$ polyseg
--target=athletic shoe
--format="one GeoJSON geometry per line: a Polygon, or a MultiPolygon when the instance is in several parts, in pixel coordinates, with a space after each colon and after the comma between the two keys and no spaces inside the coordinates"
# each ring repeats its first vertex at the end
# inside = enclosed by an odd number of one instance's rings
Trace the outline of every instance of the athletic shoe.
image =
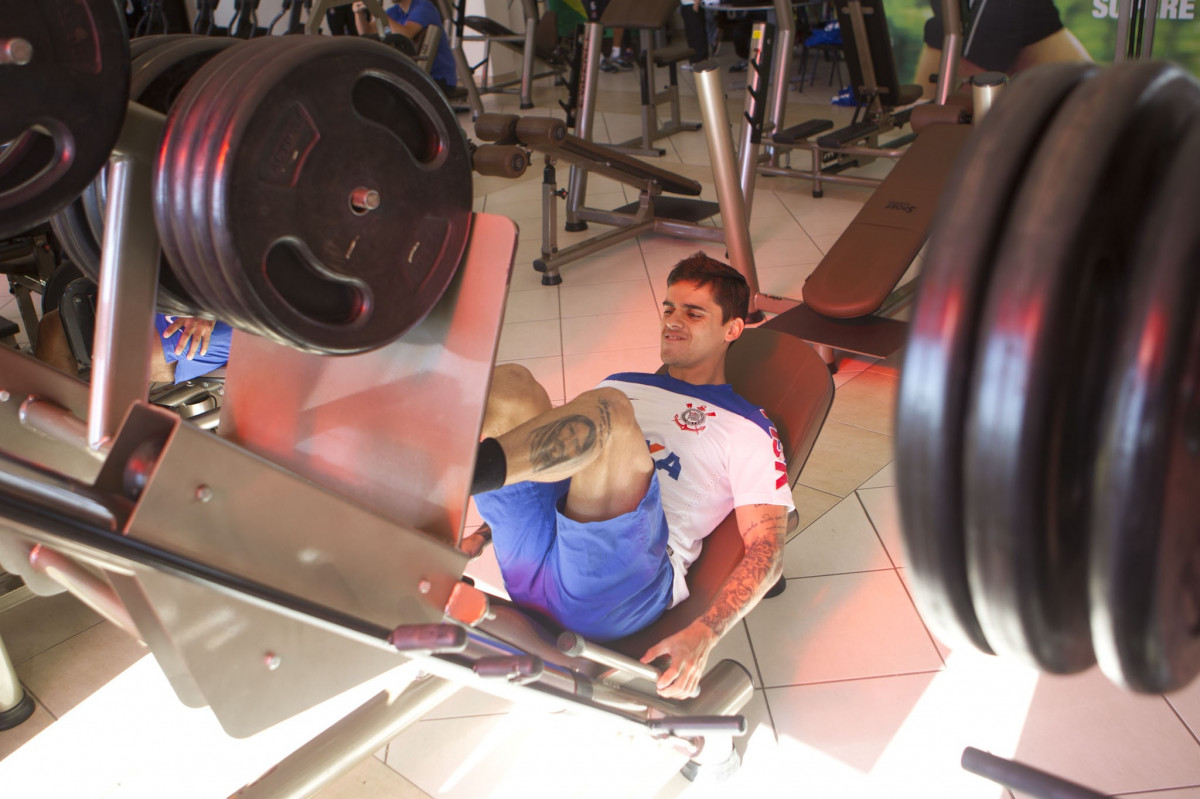
{"type": "Polygon", "coordinates": [[[632,70],[635,65],[631,54],[623,53],[622,54],[612,59],[612,61],[616,66],[622,70],[632,70]]]}
{"type": "Polygon", "coordinates": [[[607,73],[615,73],[619,71],[619,68],[608,58],[602,58],[599,67],[600,71],[607,73]]]}
{"type": "Polygon", "coordinates": [[[748,70],[748,61],[742,60],[736,63],[730,67],[730,72],[742,72],[748,70]]]}

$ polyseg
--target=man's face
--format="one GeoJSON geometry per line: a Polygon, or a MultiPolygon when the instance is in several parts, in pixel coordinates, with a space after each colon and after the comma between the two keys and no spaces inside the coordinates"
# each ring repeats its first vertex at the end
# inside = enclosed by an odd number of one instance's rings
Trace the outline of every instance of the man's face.
{"type": "Polygon", "coordinates": [[[736,339],[741,329],[741,320],[732,317],[728,322],[722,322],[722,312],[712,295],[711,286],[702,286],[690,281],[680,281],[668,287],[663,304],[661,343],[662,362],[669,367],[686,368],[717,361],[722,358],[728,343],[736,339]]]}

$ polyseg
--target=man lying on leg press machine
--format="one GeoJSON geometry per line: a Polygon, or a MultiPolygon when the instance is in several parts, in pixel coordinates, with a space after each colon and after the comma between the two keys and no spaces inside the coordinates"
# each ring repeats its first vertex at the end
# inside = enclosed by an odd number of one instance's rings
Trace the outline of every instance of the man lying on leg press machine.
{"type": "Polygon", "coordinates": [[[488,401],[472,489],[480,515],[489,526],[506,589],[517,604],[539,611],[571,630],[598,641],[614,640],[643,628],[687,597],[686,570],[699,554],[703,538],[734,509],[746,552],[701,618],[646,650],[642,662],[669,661],[656,685],[661,696],[678,699],[693,695],[715,643],[764,596],[780,575],[787,516],[793,508],[781,446],[767,414],[734,393],[725,378],[725,353],[744,328],[749,296],[746,280],[731,268],[700,253],[680,262],[668,277],[660,343],[666,374],[618,374],[559,408],[553,408],[544,389],[520,366],[497,367],[488,401]]]}

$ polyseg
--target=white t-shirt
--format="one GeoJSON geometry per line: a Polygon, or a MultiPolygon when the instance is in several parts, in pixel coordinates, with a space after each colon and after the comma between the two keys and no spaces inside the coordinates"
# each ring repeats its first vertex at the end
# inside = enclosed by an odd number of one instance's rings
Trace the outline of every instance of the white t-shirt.
{"type": "Polygon", "coordinates": [[[764,411],[736,394],[729,385],[695,385],[664,375],[623,373],[610,376],[600,384],[621,390],[630,399],[656,465],[669,533],[669,554],[674,570],[672,607],[689,596],[685,573],[701,552],[702,541],[735,507],[754,504],[772,504],[794,509],[781,445],[776,431],[764,411]]]}

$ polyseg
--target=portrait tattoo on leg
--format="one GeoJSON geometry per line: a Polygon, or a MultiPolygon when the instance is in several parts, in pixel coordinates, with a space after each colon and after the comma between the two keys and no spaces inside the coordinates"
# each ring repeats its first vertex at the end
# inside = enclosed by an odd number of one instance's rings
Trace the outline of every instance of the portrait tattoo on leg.
{"type": "Polygon", "coordinates": [[[545,471],[576,459],[588,452],[596,445],[597,438],[596,424],[587,417],[579,414],[575,414],[561,419],[532,431],[531,435],[530,460],[534,472],[545,471]]]}

